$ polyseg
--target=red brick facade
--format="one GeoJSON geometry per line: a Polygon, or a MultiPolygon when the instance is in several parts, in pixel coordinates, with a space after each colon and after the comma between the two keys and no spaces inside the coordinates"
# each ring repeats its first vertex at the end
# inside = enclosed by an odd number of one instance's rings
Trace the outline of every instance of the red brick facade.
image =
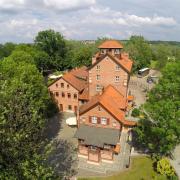
{"type": "Polygon", "coordinates": [[[127,80],[129,79],[129,75],[121,66],[116,63],[107,55],[99,63],[89,70],[89,96],[91,97],[100,92],[100,88],[104,88],[108,86],[110,84],[112,85],[124,95],[126,96],[127,92],[127,80]],[[99,88],[99,90],[97,86],[101,87],[99,88]]]}

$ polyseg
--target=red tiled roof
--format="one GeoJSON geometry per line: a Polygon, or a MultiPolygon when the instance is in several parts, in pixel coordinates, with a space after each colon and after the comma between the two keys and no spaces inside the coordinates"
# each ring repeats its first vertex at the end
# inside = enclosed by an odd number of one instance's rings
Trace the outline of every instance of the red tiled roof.
{"type": "Polygon", "coordinates": [[[135,125],[136,123],[131,121],[125,120],[125,112],[122,110],[120,109],[125,109],[126,107],[126,98],[121,94],[111,85],[107,86],[109,87],[106,87],[102,95],[97,95],[93,97],[92,98],[90,101],[80,107],[80,114],[83,114],[89,110],[94,107],[98,104],[100,104],[111,114],[119,121],[125,125],[135,125]]]}
{"type": "Polygon", "coordinates": [[[132,68],[133,62],[133,61],[128,58],[128,57],[123,55],[123,52],[119,58],[111,55],[110,53],[107,54],[113,59],[124,68],[130,73],[132,68]]]}
{"type": "Polygon", "coordinates": [[[66,73],[62,78],[70,84],[76,89],[79,91],[82,91],[84,88],[86,84],[86,81],[82,80],[81,80],[78,78],[74,76],[72,76],[74,75],[70,73],[66,73]]]}
{"type": "Polygon", "coordinates": [[[56,82],[60,79],[62,78],[63,79],[76,89],[79,91],[79,99],[86,100],[88,100],[89,96],[88,85],[88,74],[87,67],[83,66],[84,67],[74,69],[66,73],[61,77],[57,79],[52,83],[48,86],[50,86],[56,82]]]}
{"type": "Polygon", "coordinates": [[[79,95],[79,99],[82,100],[88,100],[89,98],[89,91],[88,82],[85,87],[81,93],[79,95]]]}
{"type": "Polygon", "coordinates": [[[123,48],[123,45],[119,42],[115,40],[107,40],[101,44],[98,48],[103,49],[116,48],[123,48]]]}
{"type": "Polygon", "coordinates": [[[88,76],[88,74],[87,67],[83,66],[84,67],[74,69],[70,71],[70,73],[77,77],[82,78],[87,78],[88,76]]]}

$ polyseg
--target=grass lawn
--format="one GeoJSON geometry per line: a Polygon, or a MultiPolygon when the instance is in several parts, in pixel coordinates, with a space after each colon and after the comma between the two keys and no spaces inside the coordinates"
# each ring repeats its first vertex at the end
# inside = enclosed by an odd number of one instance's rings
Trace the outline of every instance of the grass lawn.
{"type": "Polygon", "coordinates": [[[126,170],[113,176],[105,177],[100,177],[102,178],[97,177],[89,178],[80,178],[77,180],[167,180],[167,178],[163,176],[156,173],[153,168],[153,161],[148,157],[136,157],[132,158],[132,164],[129,170],[126,170]]]}

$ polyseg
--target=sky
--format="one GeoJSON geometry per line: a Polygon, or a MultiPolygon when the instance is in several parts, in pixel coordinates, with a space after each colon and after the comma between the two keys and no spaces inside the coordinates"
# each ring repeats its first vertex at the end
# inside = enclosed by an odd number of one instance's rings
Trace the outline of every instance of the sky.
{"type": "Polygon", "coordinates": [[[20,42],[31,43],[39,31],[50,29],[61,32],[66,39],[85,40],[93,40],[99,37],[106,37],[114,39],[127,39],[132,35],[142,35],[148,40],[157,40],[180,41],[180,0],[0,0],[0,43],[9,42],[14,42],[18,43],[20,42]]]}

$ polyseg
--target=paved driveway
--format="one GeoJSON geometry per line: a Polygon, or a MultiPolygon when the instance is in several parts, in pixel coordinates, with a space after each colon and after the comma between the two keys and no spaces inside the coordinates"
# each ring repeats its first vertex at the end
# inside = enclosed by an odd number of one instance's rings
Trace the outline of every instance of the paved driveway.
{"type": "Polygon", "coordinates": [[[72,117],[76,116],[72,113],[65,113],[67,112],[61,114],[61,126],[58,134],[57,137],[59,139],[68,140],[66,141],[73,143],[76,147],[77,145],[77,140],[78,139],[74,138],[75,131],[76,133],[77,127],[75,126],[68,126],[66,123],[66,119],[70,118],[68,117],[72,117]]]}
{"type": "Polygon", "coordinates": [[[158,77],[160,76],[160,72],[155,70],[150,70],[150,71],[149,75],[145,76],[146,77],[139,78],[135,75],[130,78],[129,87],[130,92],[131,90],[131,94],[135,96],[135,102],[137,106],[138,107],[146,102],[146,97],[147,91],[151,90],[155,85],[154,83],[148,84],[147,81],[147,77],[151,75],[157,76],[158,77]]]}

